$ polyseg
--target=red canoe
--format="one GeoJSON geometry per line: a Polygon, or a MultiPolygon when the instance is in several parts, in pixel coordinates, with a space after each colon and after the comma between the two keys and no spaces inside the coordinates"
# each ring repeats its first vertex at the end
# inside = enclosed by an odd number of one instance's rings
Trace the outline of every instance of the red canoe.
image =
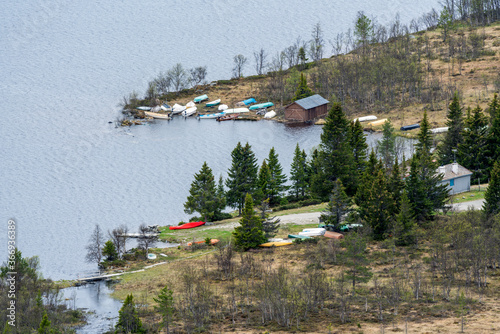
{"type": "Polygon", "coordinates": [[[205,222],[200,221],[198,222],[192,222],[184,224],[180,226],[170,226],[169,229],[171,230],[184,229],[188,229],[200,226],[205,224],[205,222]]]}

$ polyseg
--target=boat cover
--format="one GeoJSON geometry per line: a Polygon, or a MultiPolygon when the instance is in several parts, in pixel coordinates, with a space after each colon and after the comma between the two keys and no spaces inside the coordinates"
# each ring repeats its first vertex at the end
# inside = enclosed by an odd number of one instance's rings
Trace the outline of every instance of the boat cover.
{"type": "Polygon", "coordinates": [[[198,227],[205,224],[205,222],[200,221],[198,222],[192,222],[184,224],[180,226],[170,226],[169,229],[171,230],[184,229],[188,229],[198,227]]]}

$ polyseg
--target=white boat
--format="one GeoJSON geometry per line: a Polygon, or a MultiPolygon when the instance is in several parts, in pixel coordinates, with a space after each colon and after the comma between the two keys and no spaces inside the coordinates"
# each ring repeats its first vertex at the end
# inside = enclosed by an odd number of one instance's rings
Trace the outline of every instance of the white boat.
{"type": "Polygon", "coordinates": [[[161,107],[159,106],[155,106],[153,107],[152,107],[150,111],[154,113],[156,113],[160,111],[161,109],[161,107]]]}
{"type": "Polygon", "coordinates": [[[320,227],[318,228],[309,228],[303,229],[303,232],[311,232],[315,231],[324,232],[327,230],[324,228],[320,227]]]}
{"type": "Polygon", "coordinates": [[[216,113],[202,115],[200,115],[199,114],[198,119],[212,119],[224,116],[225,113],[223,112],[220,112],[216,113]]]}
{"type": "Polygon", "coordinates": [[[169,120],[171,119],[170,115],[166,114],[162,114],[154,112],[151,112],[145,111],[144,114],[155,119],[164,119],[169,120]]]}
{"type": "Polygon", "coordinates": [[[173,114],[178,114],[184,111],[185,109],[186,111],[186,106],[183,106],[178,104],[174,104],[174,106],[172,108],[172,114],[175,115],[173,114]]]}
{"type": "Polygon", "coordinates": [[[430,129],[431,133],[441,133],[448,132],[449,127],[442,127],[438,128],[430,129]]]}
{"type": "Polygon", "coordinates": [[[373,121],[377,120],[377,117],[373,115],[369,115],[371,116],[367,116],[356,118],[352,121],[355,122],[358,120],[360,121],[358,122],[373,121]]]}
{"type": "Polygon", "coordinates": [[[168,111],[168,112],[172,111],[172,107],[171,107],[166,104],[163,104],[159,107],[164,111],[168,111]]]}
{"type": "Polygon", "coordinates": [[[147,256],[148,260],[153,260],[157,258],[156,254],[148,253],[147,256]]]}
{"type": "Polygon", "coordinates": [[[268,112],[264,115],[264,118],[268,119],[272,118],[276,116],[276,112],[273,110],[272,110],[268,112]]]}
{"type": "Polygon", "coordinates": [[[221,102],[221,99],[216,99],[216,100],[206,103],[206,106],[209,107],[213,107],[217,105],[221,102]]]}
{"type": "Polygon", "coordinates": [[[320,236],[324,235],[325,232],[317,231],[303,231],[298,233],[299,236],[308,236],[306,237],[320,236]]]}
{"type": "Polygon", "coordinates": [[[135,109],[146,111],[150,111],[151,109],[151,107],[144,106],[140,106],[135,109]]]}
{"type": "Polygon", "coordinates": [[[226,109],[225,112],[227,114],[241,113],[245,113],[249,112],[249,109],[247,108],[234,108],[232,109],[226,109]]]}
{"type": "Polygon", "coordinates": [[[190,108],[195,107],[195,102],[193,101],[191,101],[186,104],[186,108],[190,108]]]}
{"type": "Polygon", "coordinates": [[[191,107],[187,109],[182,112],[182,116],[187,117],[191,116],[192,115],[197,112],[197,107],[191,107]]]}
{"type": "Polygon", "coordinates": [[[229,107],[225,104],[222,104],[218,106],[218,110],[221,111],[227,110],[228,108],[229,107]]]}

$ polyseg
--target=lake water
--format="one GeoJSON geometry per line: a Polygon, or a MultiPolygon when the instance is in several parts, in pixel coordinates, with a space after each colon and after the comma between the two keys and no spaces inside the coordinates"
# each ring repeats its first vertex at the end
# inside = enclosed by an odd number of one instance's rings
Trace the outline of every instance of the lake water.
{"type": "Polygon", "coordinates": [[[111,2],[46,0],[28,0],[21,2],[3,2],[0,6],[0,82],[2,115],[0,122],[0,261],[6,258],[7,220],[14,217],[17,222],[17,243],[25,256],[39,255],[44,276],[54,279],[72,279],[95,267],[84,262],[86,242],[95,223],[107,230],[124,223],[134,230],[142,223],[166,225],[175,224],[188,217],[182,210],[193,175],[206,160],[216,176],[225,175],[230,163],[230,153],[238,141],[251,143],[260,164],[274,145],[284,169],[288,172],[296,142],[307,151],[319,143],[320,127],[291,128],[272,122],[222,122],[178,119],[125,129],[107,123],[118,118],[120,98],[134,90],[145,92],[149,80],[179,62],[186,68],[207,65],[209,80],[230,78],[233,56],[240,53],[249,58],[249,65],[244,71],[245,75],[254,74],[252,53],[263,46],[271,56],[293,43],[298,36],[308,40],[314,23],[321,22],[326,42],[352,26],[357,12],[362,10],[382,23],[389,23],[399,12],[404,23],[439,5],[436,0],[344,1],[319,0],[306,3],[298,0],[281,1],[205,0],[134,1],[124,0],[111,2]]]}

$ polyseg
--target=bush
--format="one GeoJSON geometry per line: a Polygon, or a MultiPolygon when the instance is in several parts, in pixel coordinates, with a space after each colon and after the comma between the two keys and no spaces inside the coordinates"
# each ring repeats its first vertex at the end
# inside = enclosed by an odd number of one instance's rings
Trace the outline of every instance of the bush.
{"type": "Polygon", "coordinates": [[[217,221],[233,218],[233,217],[230,213],[226,213],[222,212],[222,213],[216,215],[213,219],[213,221],[217,221]]]}

